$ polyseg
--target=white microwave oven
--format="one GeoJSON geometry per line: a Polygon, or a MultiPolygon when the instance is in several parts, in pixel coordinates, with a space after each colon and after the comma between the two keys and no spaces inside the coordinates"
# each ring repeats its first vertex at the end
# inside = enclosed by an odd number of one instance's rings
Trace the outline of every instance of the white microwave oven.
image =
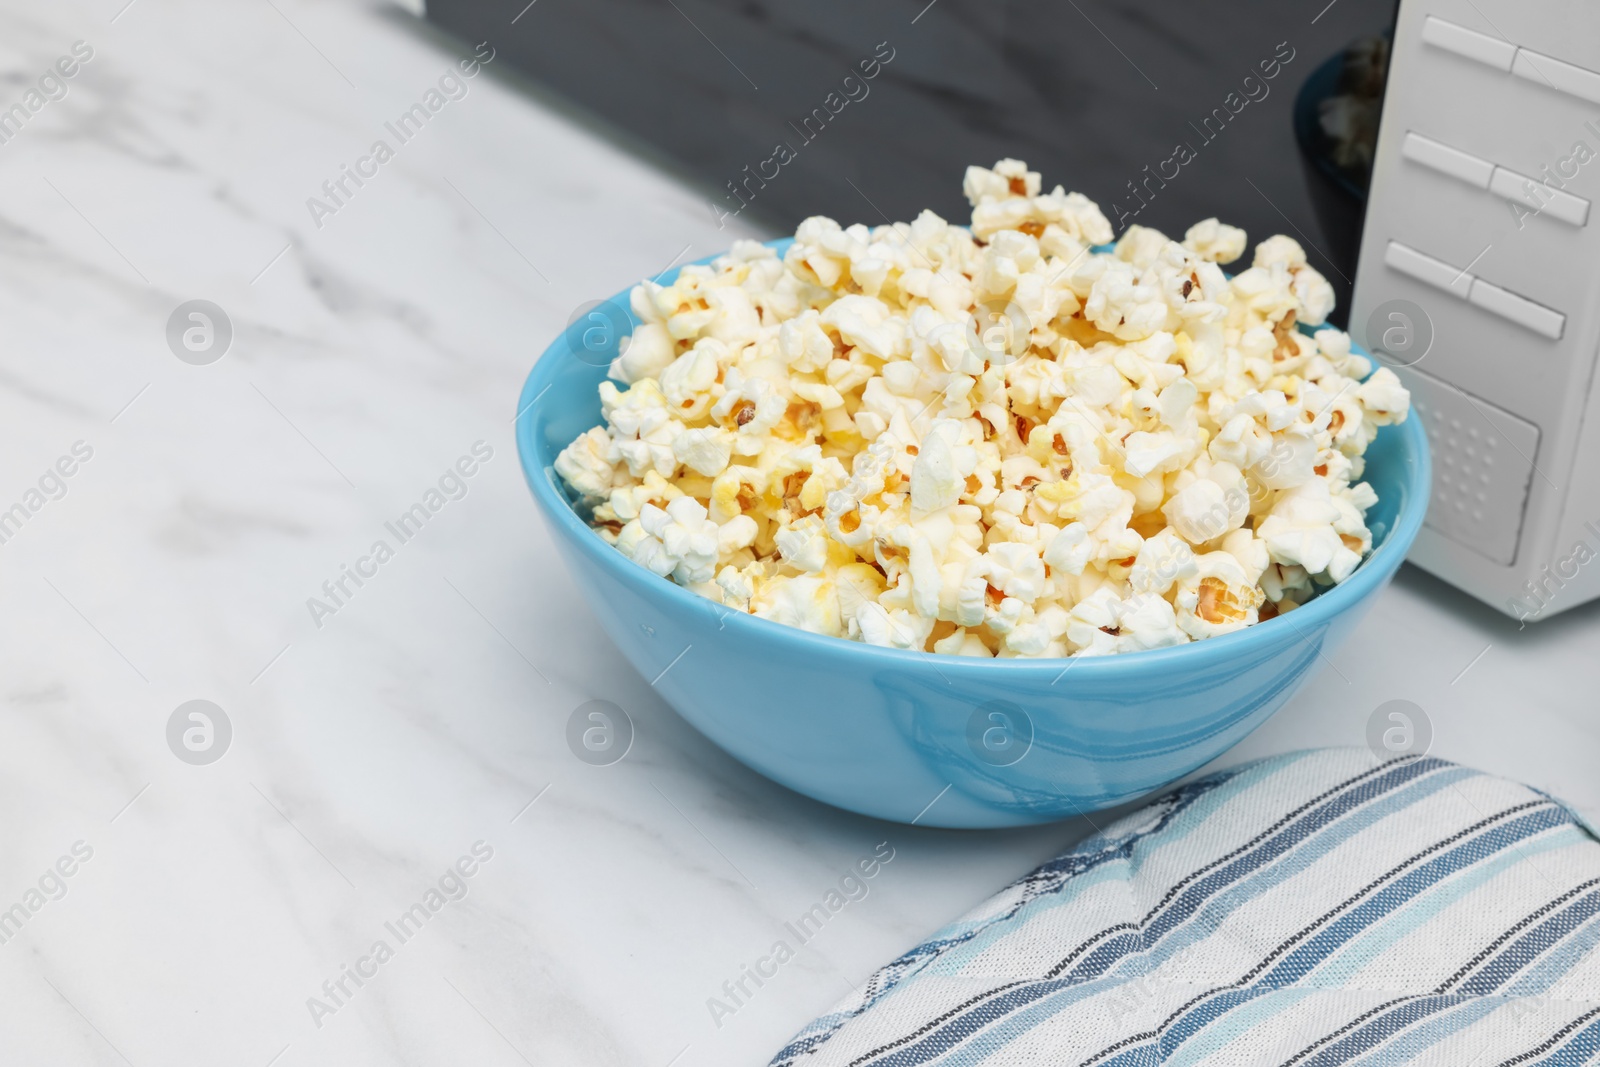
{"type": "Polygon", "coordinates": [[[1410,560],[1519,620],[1538,620],[1600,596],[1600,434],[1600,394],[1593,388],[1600,322],[1600,221],[1593,204],[1600,191],[1600,6],[1573,2],[1514,3],[1503,0],[1405,0],[1400,4],[1356,273],[1350,328],[1404,378],[1433,447],[1434,485],[1426,521],[1410,560]]]}

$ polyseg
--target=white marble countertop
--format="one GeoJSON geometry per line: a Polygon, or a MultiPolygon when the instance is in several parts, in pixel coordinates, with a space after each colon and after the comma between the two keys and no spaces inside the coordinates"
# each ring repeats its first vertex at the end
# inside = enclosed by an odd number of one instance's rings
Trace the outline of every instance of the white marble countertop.
{"type": "MultiPolygon", "coordinates": [[[[751,231],[718,230],[701,195],[489,66],[318,227],[305,205],[467,52],[386,7],[347,3],[66,0],[46,6],[10,1],[0,15],[0,107],[9,107],[81,39],[94,53],[0,150],[0,512],[20,502],[28,516],[0,547],[0,807],[7,833],[0,854],[0,1063],[156,1065],[757,1064],[870,971],[1084,832],[1072,824],[993,834],[878,824],[804,800],[742,768],[687,727],[613,653],[559,563],[522,484],[509,427],[519,386],[534,356],[579,305],[751,231]],[[895,849],[894,863],[734,1014],[714,1022],[706,1003],[881,841],[895,849]],[[316,626],[305,605],[480,440],[493,452],[443,511],[316,626]],[[638,730],[628,757],[607,768],[580,763],[563,740],[572,709],[597,697],[626,708],[638,730]],[[234,326],[229,351],[208,366],[181,362],[167,346],[168,316],[194,298],[219,304],[234,326]],[[169,749],[167,724],[180,704],[199,698],[221,707],[233,733],[221,760],[195,766],[169,749]],[[390,927],[443,880],[449,898],[418,929],[390,927]]],[[[1305,746],[1363,743],[1369,714],[1387,699],[1414,700],[1432,719],[1435,752],[1559,791],[1593,815],[1600,806],[1599,609],[1578,610],[1525,631],[1409,568],[1313,686],[1223,762],[1305,746]]]]}

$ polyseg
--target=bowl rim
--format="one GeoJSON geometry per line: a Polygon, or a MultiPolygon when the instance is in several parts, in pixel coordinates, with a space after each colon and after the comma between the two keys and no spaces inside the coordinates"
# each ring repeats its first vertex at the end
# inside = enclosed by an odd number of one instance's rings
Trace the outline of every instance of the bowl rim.
{"type": "MultiPolygon", "coordinates": [[[[1010,677],[1089,671],[1091,676],[1117,674],[1141,668],[1215,668],[1249,656],[1248,642],[1266,646],[1294,636],[1308,642],[1334,618],[1378,591],[1399,567],[1424,522],[1431,481],[1431,456],[1427,437],[1414,408],[1403,423],[1382,427],[1379,433],[1399,433],[1415,462],[1404,480],[1407,492],[1398,504],[1393,528],[1345,581],[1328,587],[1295,611],[1230,633],[1161,648],[1104,656],[979,658],[887,647],[816,633],[726,608],[636,564],[598,537],[555,486],[554,454],[544,463],[533,414],[539,400],[554,383],[555,366],[564,355],[565,328],[542,352],[530,370],[519,398],[514,430],[519,460],[533,496],[548,520],[609,575],[647,597],[655,596],[684,611],[710,611],[737,633],[746,627],[751,640],[789,641],[800,651],[909,666],[930,663],[943,673],[982,675],[1004,672],[1010,677]]],[[[705,265],[727,254],[725,250],[661,273],[651,280],[669,286],[684,266],[705,265]]],[[[794,238],[785,237],[761,243],[782,255],[794,238]]],[[[608,299],[627,307],[633,284],[608,299]]],[[[1377,360],[1352,337],[1351,349],[1378,364],[1377,360]]]]}

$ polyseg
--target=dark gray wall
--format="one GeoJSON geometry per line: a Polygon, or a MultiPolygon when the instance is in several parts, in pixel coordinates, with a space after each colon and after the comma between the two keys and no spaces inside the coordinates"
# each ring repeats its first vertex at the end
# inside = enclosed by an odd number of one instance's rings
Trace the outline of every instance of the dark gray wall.
{"type": "Polygon", "coordinates": [[[1254,241],[1277,231],[1298,237],[1347,303],[1360,221],[1359,202],[1334,190],[1298,149],[1292,123],[1295,95],[1315,70],[1357,38],[1389,30],[1394,0],[1182,2],[1146,0],[902,0],[536,0],[428,0],[429,19],[467,41],[489,40],[510,63],[580,106],[650,142],[704,183],[707,201],[728,212],[741,206],[724,183],[745,179],[784,142],[796,155],[755,193],[747,213],[785,230],[811,213],[870,223],[909,218],[925,206],[958,221],[967,215],[959,181],[966,165],[1011,156],[1025,159],[1046,178],[1095,198],[1116,224],[1137,221],[1176,235],[1208,214],[1245,227],[1254,241]],[[884,41],[894,57],[808,144],[794,127],[834,91],[844,98],[843,79],[884,41]],[[1293,58],[1208,142],[1197,127],[1234,92],[1245,98],[1245,78],[1292,49],[1293,58]],[[1195,154],[1135,217],[1117,212],[1139,206],[1126,185],[1157,170],[1181,142],[1195,154]]]}

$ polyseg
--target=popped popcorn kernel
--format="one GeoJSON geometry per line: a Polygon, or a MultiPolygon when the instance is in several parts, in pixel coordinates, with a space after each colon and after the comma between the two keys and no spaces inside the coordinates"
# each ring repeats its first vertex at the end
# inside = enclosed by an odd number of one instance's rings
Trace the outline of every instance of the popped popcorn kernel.
{"type": "Polygon", "coordinates": [[[1185,234],[1184,246],[1202,258],[1214,263],[1230,263],[1242,256],[1248,243],[1245,230],[1222,223],[1217,218],[1209,218],[1193,225],[1185,234]]]}
{"type": "Polygon", "coordinates": [[[1093,656],[1161,648],[1234,632],[1301,607],[1322,588],[1346,580],[1374,547],[1365,516],[1378,497],[1362,478],[1365,451],[1382,428],[1407,419],[1411,399],[1396,375],[1352,351],[1349,335],[1325,325],[1334,292],[1293,238],[1270,236],[1232,279],[1218,267],[1246,254],[1246,233],[1211,217],[1190,227],[1180,243],[1153,229],[1131,225],[1118,241],[1100,207],[1011,159],[967,170],[962,185],[973,212],[966,228],[926,211],[909,223],[845,226],[821,216],[804,220],[785,254],[746,240],[709,264],[685,267],[670,286],[644,281],[629,296],[638,325],[599,387],[603,424],[578,435],[553,464],[598,535],[634,562],[728,608],[826,635],[915,652],[987,658],[1093,656]]]}

